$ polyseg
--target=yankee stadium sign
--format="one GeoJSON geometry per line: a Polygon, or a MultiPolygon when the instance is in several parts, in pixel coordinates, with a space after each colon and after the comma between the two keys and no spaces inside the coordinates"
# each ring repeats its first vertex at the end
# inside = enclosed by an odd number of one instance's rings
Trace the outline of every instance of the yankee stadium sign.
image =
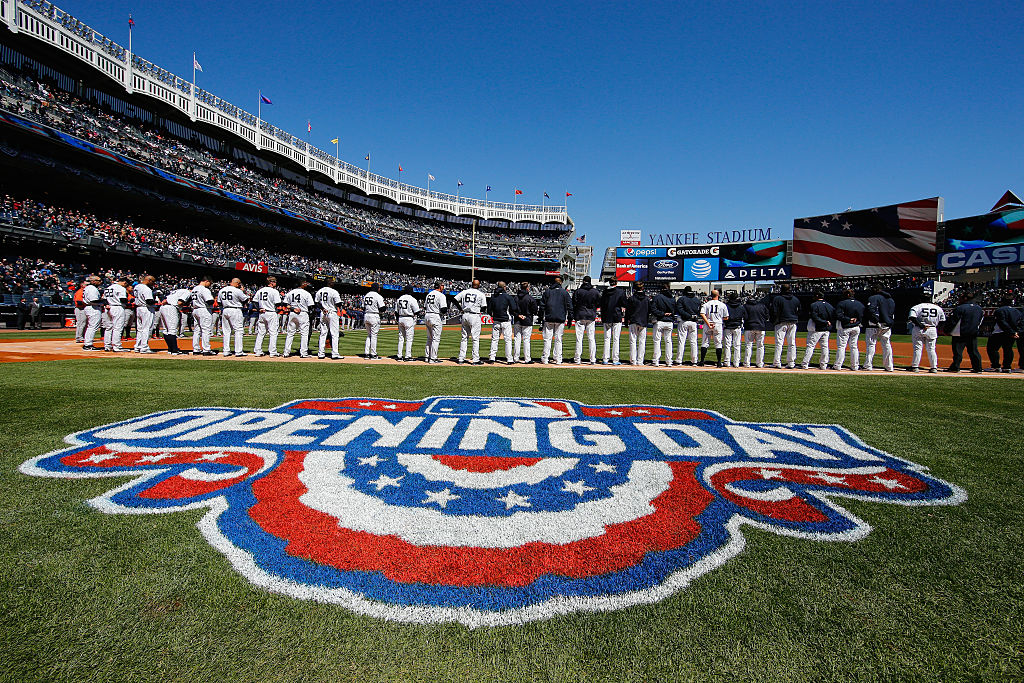
{"type": "Polygon", "coordinates": [[[250,582],[272,592],[332,604],[379,618],[418,623],[459,622],[471,627],[520,623],[572,612],[603,611],[662,600],[742,551],[744,524],[795,538],[853,541],[865,537],[871,527],[839,505],[842,498],[915,506],[959,503],[965,492],[929,475],[926,469],[871,448],[843,428],[832,425],[742,423],[709,411],[649,405],[592,406],[565,400],[459,397],[435,397],[417,401],[358,398],[299,400],[273,409],[195,408],[161,412],[68,435],[69,448],[32,458],[20,467],[26,475],[63,478],[116,477],[108,492],[88,501],[93,508],[109,514],[141,514],[206,509],[198,530],[250,582]]]}

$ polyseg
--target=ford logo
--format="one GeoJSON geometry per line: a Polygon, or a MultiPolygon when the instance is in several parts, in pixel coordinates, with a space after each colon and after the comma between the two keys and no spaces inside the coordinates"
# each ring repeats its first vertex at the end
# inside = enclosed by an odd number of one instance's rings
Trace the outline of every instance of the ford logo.
{"type": "Polygon", "coordinates": [[[665,259],[667,260],[659,260],[654,262],[654,267],[660,269],[672,269],[678,267],[678,261],[665,259]]]}

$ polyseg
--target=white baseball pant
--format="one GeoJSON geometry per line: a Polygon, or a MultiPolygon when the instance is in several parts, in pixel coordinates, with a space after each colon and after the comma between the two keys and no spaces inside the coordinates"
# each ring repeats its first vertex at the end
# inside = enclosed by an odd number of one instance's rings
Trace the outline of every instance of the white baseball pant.
{"type": "Polygon", "coordinates": [[[76,337],[75,341],[82,344],[84,341],[85,332],[88,326],[88,317],[84,309],[75,308],[76,332],[76,337]]]}
{"type": "Polygon", "coordinates": [[[873,362],[876,351],[876,343],[880,342],[882,351],[882,358],[883,366],[886,370],[893,371],[893,353],[891,341],[891,335],[892,331],[890,327],[870,327],[865,329],[867,358],[865,366],[866,369],[873,369],[873,362]]]}
{"type": "Polygon", "coordinates": [[[177,306],[168,304],[160,305],[159,314],[161,328],[164,334],[176,337],[178,336],[181,315],[177,306]]]}
{"type": "Polygon", "coordinates": [[[377,356],[377,344],[380,327],[380,318],[379,314],[373,313],[366,313],[364,316],[364,325],[367,335],[364,346],[364,355],[369,356],[377,356]]]}
{"type": "Polygon", "coordinates": [[[723,330],[724,341],[723,346],[723,362],[725,366],[739,367],[742,344],[742,329],[739,327],[723,330]]]}
{"type": "Polygon", "coordinates": [[[828,367],[830,353],[829,346],[829,341],[830,333],[828,330],[818,331],[812,321],[808,321],[805,354],[801,365],[805,368],[808,367],[816,347],[820,345],[821,349],[819,359],[819,368],[824,369],[828,367]]]}
{"type": "Polygon", "coordinates": [[[481,318],[480,314],[470,313],[464,313],[462,317],[462,326],[461,333],[460,350],[458,358],[460,362],[465,361],[469,339],[472,338],[472,360],[474,363],[479,362],[480,358],[479,353],[479,348],[481,328],[481,318]]]}
{"type": "Polygon", "coordinates": [[[762,368],[764,364],[765,340],[766,333],[765,330],[748,330],[744,332],[745,350],[744,364],[747,368],[751,366],[752,353],[755,347],[757,351],[755,359],[756,367],[762,368]]]}
{"type": "Polygon", "coordinates": [[[230,355],[232,335],[234,335],[234,353],[242,353],[243,348],[244,321],[242,312],[240,308],[230,307],[225,307],[222,313],[223,355],[230,355]]]}
{"type": "Polygon", "coordinates": [[[213,317],[210,311],[204,307],[193,309],[193,329],[192,344],[193,352],[207,352],[211,351],[210,339],[212,331],[213,321],[213,317]]]}
{"type": "Polygon", "coordinates": [[[442,331],[443,327],[443,323],[440,315],[435,313],[429,313],[425,315],[425,319],[427,338],[425,349],[425,355],[428,360],[437,360],[437,355],[442,331]]]}
{"type": "Polygon", "coordinates": [[[583,346],[585,336],[589,342],[590,362],[596,363],[596,322],[593,320],[578,320],[575,322],[576,336],[575,362],[580,362],[582,358],[583,346]]]}
{"type": "Polygon", "coordinates": [[[279,315],[273,310],[261,311],[256,324],[256,336],[254,350],[257,355],[262,355],[262,346],[264,337],[269,333],[270,337],[268,345],[268,351],[270,355],[277,355],[277,344],[279,332],[279,315]]]}
{"type": "Polygon", "coordinates": [[[647,328],[643,325],[637,324],[630,324],[628,329],[630,340],[630,362],[634,365],[642,365],[645,359],[646,351],[647,328]]]}
{"type": "Polygon", "coordinates": [[[398,319],[398,344],[397,355],[399,359],[404,358],[412,358],[412,351],[415,323],[415,319],[410,316],[400,316],[398,319]]]}
{"type": "Polygon", "coordinates": [[[338,345],[339,341],[339,316],[336,310],[321,311],[319,326],[319,340],[318,355],[325,355],[326,349],[327,336],[330,335],[331,346],[332,350],[332,357],[339,357],[338,345]]]}
{"type": "Polygon", "coordinates": [[[917,368],[921,360],[922,354],[922,350],[926,349],[931,368],[937,368],[937,356],[936,352],[937,334],[937,329],[933,326],[927,328],[922,330],[915,325],[912,331],[912,340],[913,348],[912,367],[917,368]]]}
{"type": "Polygon", "coordinates": [[[797,322],[784,322],[775,325],[774,332],[774,343],[775,347],[773,367],[781,367],[783,347],[788,346],[787,363],[787,367],[794,367],[796,360],[796,342],[797,322]]]}
{"type": "Polygon", "coordinates": [[[86,315],[87,324],[85,332],[83,334],[83,345],[91,347],[94,345],[96,335],[101,323],[102,312],[99,308],[93,307],[87,307],[84,311],[86,315]]]}
{"type": "Polygon", "coordinates": [[[676,360],[678,364],[682,364],[685,353],[686,345],[690,345],[691,362],[696,365],[698,358],[698,327],[696,321],[677,321],[678,347],[678,352],[676,360]]]}
{"type": "Polygon", "coordinates": [[[723,348],[723,329],[721,324],[712,324],[703,326],[702,346],[706,348],[710,347],[712,342],[714,342],[714,348],[723,348]]]}
{"type": "Polygon", "coordinates": [[[659,365],[662,353],[662,346],[664,346],[665,356],[667,365],[671,366],[673,357],[672,348],[672,333],[674,325],[669,321],[659,321],[654,324],[653,335],[653,344],[654,348],[653,363],[659,365]]]}
{"type": "Polygon", "coordinates": [[[542,328],[543,342],[543,346],[541,362],[546,364],[553,354],[553,362],[557,364],[561,364],[563,360],[562,353],[562,345],[565,322],[551,322],[545,321],[542,328]]]}
{"type": "Polygon", "coordinates": [[[620,345],[622,322],[617,322],[613,323],[604,323],[604,352],[603,359],[605,363],[620,361],[620,345]]]}
{"type": "Polygon", "coordinates": [[[299,352],[302,357],[308,355],[308,347],[310,327],[309,314],[304,311],[297,312],[291,311],[288,315],[288,323],[286,329],[286,335],[284,347],[284,354],[289,355],[292,350],[294,336],[298,333],[300,340],[299,347],[299,352]]]}
{"type": "Polygon", "coordinates": [[[493,322],[492,329],[491,342],[489,356],[490,360],[495,360],[498,348],[499,338],[503,338],[505,343],[505,353],[507,362],[513,362],[512,325],[511,321],[506,321],[502,322],[493,322]]]}
{"type": "Polygon", "coordinates": [[[147,306],[143,306],[136,309],[136,316],[137,320],[136,324],[137,332],[134,350],[137,352],[144,350],[149,350],[149,340],[153,329],[154,315],[152,310],[147,306]]]}
{"type": "Polygon", "coordinates": [[[859,360],[860,354],[858,344],[858,339],[861,329],[860,325],[846,328],[837,322],[837,349],[834,367],[837,370],[843,367],[845,360],[847,347],[850,346],[851,362],[851,367],[854,371],[859,370],[859,360]]]}
{"type": "Polygon", "coordinates": [[[104,348],[108,350],[121,350],[122,346],[121,341],[127,314],[124,308],[120,306],[108,307],[107,313],[108,319],[108,323],[104,331],[104,348]]]}
{"type": "Polygon", "coordinates": [[[513,327],[513,356],[516,361],[521,358],[524,362],[532,362],[532,343],[533,325],[525,325],[515,324],[513,327]]]}

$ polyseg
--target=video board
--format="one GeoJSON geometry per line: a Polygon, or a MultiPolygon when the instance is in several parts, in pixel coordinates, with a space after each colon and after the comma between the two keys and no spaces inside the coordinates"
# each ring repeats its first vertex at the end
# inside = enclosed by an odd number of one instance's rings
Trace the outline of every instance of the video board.
{"type": "Polygon", "coordinates": [[[768,242],[674,247],[621,247],[617,248],[616,279],[621,282],[709,282],[729,280],[744,281],[786,279],[790,277],[789,267],[786,263],[787,241],[768,242]]]}
{"type": "Polygon", "coordinates": [[[942,270],[951,270],[1009,265],[1024,263],[1024,208],[946,221],[944,247],[937,260],[937,267],[942,270]]]}

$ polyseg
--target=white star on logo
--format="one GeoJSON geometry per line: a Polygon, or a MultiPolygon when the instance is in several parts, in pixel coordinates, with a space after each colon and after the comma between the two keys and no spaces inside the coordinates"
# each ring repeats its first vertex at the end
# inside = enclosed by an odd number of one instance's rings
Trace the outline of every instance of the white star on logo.
{"type": "Polygon", "coordinates": [[[842,224],[843,229],[846,231],[850,230],[852,226],[850,223],[846,222],[842,224]]]}
{"type": "Polygon", "coordinates": [[[376,454],[366,457],[360,457],[358,465],[368,465],[374,467],[376,467],[383,458],[376,454]]]}
{"type": "Polygon", "coordinates": [[[869,479],[869,481],[880,484],[889,490],[900,489],[905,489],[908,488],[897,480],[893,479],[886,479],[876,476],[869,479]]]}
{"type": "Polygon", "coordinates": [[[777,479],[781,479],[782,471],[763,468],[759,470],[759,473],[763,479],[768,480],[777,479]]]}
{"type": "Polygon", "coordinates": [[[382,474],[375,480],[367,482],[376,486],[376,490],[379,491],[388,486],[392,486],[399,487],[399,483],[404,477],[404,475],[394,478],[382,474]]]}
{"type": "Polygon", "coordinates": [[[98,464],[107,460],[116,459],[120,456],[114,454],[95,454],[78,461],[81,463],[89,462],[98,464]]]}
{"type": "Polygon", "coordinates": [[[606,463],[602,461],[596,464],[589,464],[590,467],[594,468],[595,473],[605,472],[609,472],[613,473],[616,472],[616,466],[606,463]]]}
{"type": "Polygon", "coordinates": [[[569,493],[576,493],[582,497],[588,491],[594,490],[594,487],[585,486],[583,479],[576,482],[571,482],[567,480],[563,480],[564,485],[562,491],[569,493]]]}
{"type": "Polygon", "coordinates": [[[176,454],[170,453],[163,453],[161,454],[155,454],[142,456],[137,460],[141,463],[142,462],[154,463],[162,460],[170,458],[175,457],[176,454]]]}
{"type": "Polygon", "coordinates": [[[437,503],[441,508],[445,508],[449,502],[460,499],[461,496],[452,494],[450,488],[446,488],[441,491],[425,491],[427,498],[422,501],[424,503],[437,503]]]}
{"type": "Polygon", "coordinates": [[[204,454],[200,456],[200,460],[207,461],[215,461],[222,458],[229,457],[229,454],[221,452],[210,453],[204,454]]]}
{"type": "Polygon", "coordinates": [[[808,476],[811,478],[815,478],[831,484],[846,484],[846,478],[842,476],[837,476],[824,473],[817,473],[808,476]]]}
{"type": "Polygon", "coordinates": [[[389,404],[381,406],[385,409],[393,409],[397,408],[397,405],[395,404],[389,404]]]}
{"type": "Polygon", "coordinates": [[[504,503],[507,510],[517,506],[522,507],[531,507],[528,496],[520,496],[510,489],[506,496],[497,498],[497,500],[504,503]]]}

